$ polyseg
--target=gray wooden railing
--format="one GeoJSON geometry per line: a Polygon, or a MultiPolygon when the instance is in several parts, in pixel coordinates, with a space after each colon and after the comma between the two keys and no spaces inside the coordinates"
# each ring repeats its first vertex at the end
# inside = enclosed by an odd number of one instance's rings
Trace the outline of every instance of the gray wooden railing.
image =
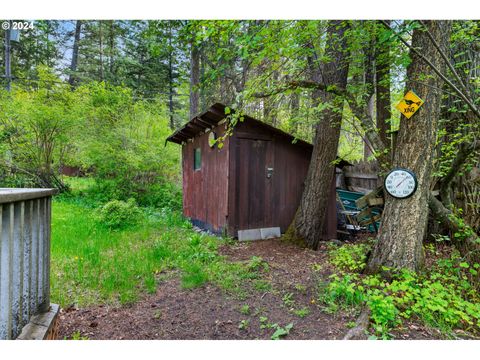
{"type": "Polygon", "coordinates": [[[51,196],[55,193],[55,189],[10,189],[0,188],[0,339],[15,339],[29,321],[31,317],[39,313],[48,311],[50,304],[50,237],[51,215],[51,196]]]}

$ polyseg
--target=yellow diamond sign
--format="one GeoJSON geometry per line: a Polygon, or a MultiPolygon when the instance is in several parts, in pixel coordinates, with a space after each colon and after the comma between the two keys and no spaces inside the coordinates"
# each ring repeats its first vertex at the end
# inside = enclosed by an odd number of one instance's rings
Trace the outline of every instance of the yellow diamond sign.
{"type": "Polygon", "coordinates": [[[422,99],[417,96],[414,92],[410,90],[406,93],[404,97],[396,106],[396,107],[403,115],[409,119],[420,107],[424,102],[422,99]]]}

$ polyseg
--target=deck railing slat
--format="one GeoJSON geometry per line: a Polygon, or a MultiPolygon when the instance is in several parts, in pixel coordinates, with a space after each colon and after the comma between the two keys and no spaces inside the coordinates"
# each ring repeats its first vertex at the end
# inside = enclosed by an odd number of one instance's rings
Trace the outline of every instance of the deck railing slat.
{"type": "Polygon", "coordinates": [[[47,189],[0,189],[0,339],[15,339],[29,321],[32,316],[49,310],[50,304],[50,238],[51,216],[51,195],[55,192],[47,189]]]}

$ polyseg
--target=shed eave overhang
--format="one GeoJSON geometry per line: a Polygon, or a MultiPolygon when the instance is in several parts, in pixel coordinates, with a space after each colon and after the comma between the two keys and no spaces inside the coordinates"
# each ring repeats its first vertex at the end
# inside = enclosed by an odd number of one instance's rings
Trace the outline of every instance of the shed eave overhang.
{"type": "MultiPolygon", "coordinates": [[[[171,142],[178,144],[181,144],[194,137],[219,125],[220,122],[225,119],[227,115],[225,113],[226,105],[219,103],[215,103],[206,111],[194,117],[181,128],[176,131],[165,140],[171,142]]],[[[300,146],[312,149],[313,145],[307,142],[297,138],[279,129],[251,117],[246,115],[244,115],[245,120],[249,122],[254,123],[268,129],[272,133],[283,137],[300,146]]]]}

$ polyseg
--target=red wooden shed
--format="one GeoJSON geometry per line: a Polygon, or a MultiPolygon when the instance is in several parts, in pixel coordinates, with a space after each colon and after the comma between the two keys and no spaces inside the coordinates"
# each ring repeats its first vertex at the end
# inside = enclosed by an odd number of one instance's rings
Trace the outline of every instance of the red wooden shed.
{"type": "MultiPolygon", "coordinates": [[[[183,213],[197,226],[215,233],[223,233],[233,237],[259,238],[266,234],[272,234],[272,228],[279,228],[280,232],[284,233],[292,221],[300,202],[311,156],[313,145],[301,140],[294,141],[294,137],[276,128],[248,116],[244,116],[244,121],[237,123],[231,136],[226,137],[221,148],[217,143],[212,146],[211,140],[225,134],[227,124],[225,112],[226,105],[216,103],[205,112],[195,117],[166,139],[182,146],[183,192],[183,213]]],[[[335,179],[333,179],[329,208],[327,226],[322,237],[331,239],[336,237],[336,216],[335,179]]]]}

